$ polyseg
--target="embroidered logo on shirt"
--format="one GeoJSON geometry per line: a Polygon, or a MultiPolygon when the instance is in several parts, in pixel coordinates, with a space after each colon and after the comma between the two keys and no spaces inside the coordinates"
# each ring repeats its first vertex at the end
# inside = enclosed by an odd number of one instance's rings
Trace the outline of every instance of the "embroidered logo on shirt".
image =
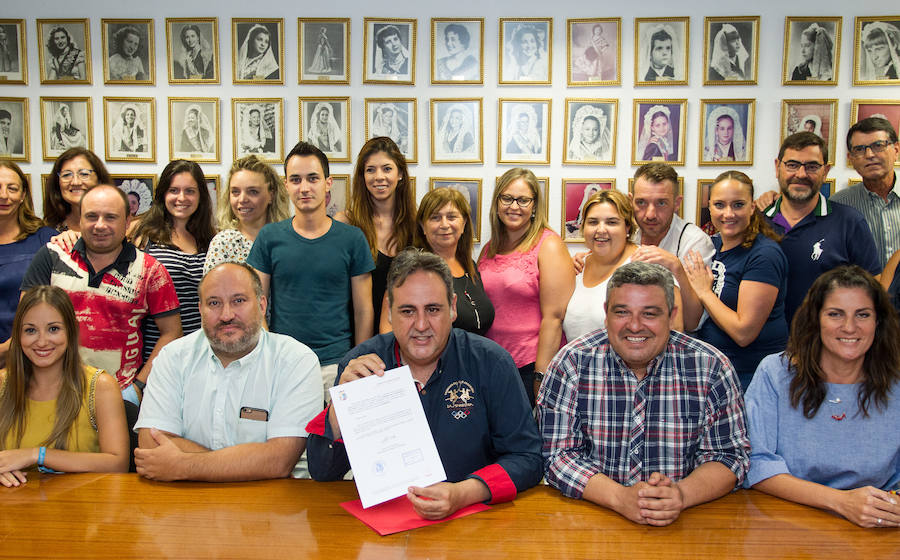
{"type": "Polygon", "coordinates": [[[462,420],[468,417],[474,405],[475,391],[471,384],[465,381],[456,381],[447,387],[444,394],[447,402],[447,408],[453,418],[457,420],[462,420]]]}
{"type": "Polygon", "coordinates": [[[823,252],[822,245],[824,242],[824,237],[817,242],[813,246],[811,257],[812,260],[817,261],[821,256],[823,252]]]}
{"type": "Polygon", "coordinates": [[[726,272],[726,267],[723,262],[716,260],[712,262],[710,267],[714,278],[712,289],[715,294],[720,297],[724,287],[726,272]]]}
{"type": "Polygon", "coordinates": [[[841,421],[845,419],[847,414],[843,413],[839,416],[835,415],[831,415],[831,418],[836,421],[841,421]]]}

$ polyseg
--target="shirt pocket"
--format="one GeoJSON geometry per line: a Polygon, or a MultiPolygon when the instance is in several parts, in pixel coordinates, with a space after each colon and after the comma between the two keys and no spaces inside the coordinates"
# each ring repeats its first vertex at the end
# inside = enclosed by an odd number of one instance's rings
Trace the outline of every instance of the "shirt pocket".
{"type": "Polygon", "coordinates": [[[267,433],[268,421],[262,421],[239,418],[237,425],[237,432],[235,444],[248,443],[261,443],[267,441],[267,433]]]}

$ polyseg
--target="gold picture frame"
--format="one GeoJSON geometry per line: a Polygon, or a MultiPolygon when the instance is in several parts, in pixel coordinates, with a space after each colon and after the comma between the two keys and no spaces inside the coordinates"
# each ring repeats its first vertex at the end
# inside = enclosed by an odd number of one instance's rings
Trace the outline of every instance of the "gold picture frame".
{"type": "MultiPolygon", "coordinates": [[[[27,58],[27,47],[26,26],[25,19],[0,19],[0,29],[6,36],[6,43],[9,45],[15,44],[15,60],[10,60],[10,68],[7,70],[0,70],[0,85],[27,85],[27,71],[28,67],[27,58]],[[10,33],[14,34],[13,40],[10,39],[10,33]]],[[[14,53],[7,53],[11,56],[14,53]]]]}
{"type": "Polygon", "coordinates": [[[785,22],[782,80],[783,85],[817,85],[836,86],[838,82],[841,40],[842,17],[793,17],[787,16],[785,22]],[[805,50],[809,51],[809,60],[805,54],[805,50]]]}
{"type": "Polygon", "coordinates": [[[473,243],[479,243],[481,238],[482,198],[482,179],[478,178],[438,177],[431,177],[429,180],[429,191],[444,187],[453,189],[462,193],[466,198],[470,206],[471,216],[471,220],[473,224],[473,243]]]}
{"type": "Polygon", "coordinates": [[[69,148],[78,146],[93,150],[92,102],[90,97],[42,97],[40,99],[42,153],[44,161],[52,161],[69,148]]]}
{"type": "Polygon", "coordinates": [[[663,18],[635,18],[635,47],[634,74],[635,86],[664,86],[689,85],[689,69],[690,17],[665,17],[663,18]],[[662,72],[656,66],[662,63],[662,72]],[[669,60],[665,61],[667,53],[669,60]]]}
{"type": "Polygon", "coordinates": [[[57,18],[53,19],[36,19],[40,75],[40,84],[92,84],[89,19],[85,18],[57,18]],[[63,41],[67,41],[62,52],[58,54],[51,52],[51,44],[54,51],[61,50],[63,41]]]}
{"type": "Polygon", "coordinates": [[[234,160],[250,155],[256,155],[262,162],[279,164],[284,162],[284,137],[283,98],[233,98],[231,106],[232,112],[232,136],[233,156],[234,160]]]}
{"type": "Polygon", "coordinates": [[[569,87],[621,85],[621,17],[611,18],[585,18],[567,19],[567,36],[566,40],[567,52],[567,83],[569,87]],[[612,53],[608,52],[613,43],[616,47],[612,53]]]}
{"type": "Polygon", "coordinates": [[[232,83],[237,84],[256,84],[279,85],[284,83],[284,18],[232,18],[232,83]],[[264,50],[259,52],[260,44],[264,50]]]}
{"type": "Polygon", "coordinates": [[[430,148],[431,164],[453,163],[484,163],[482,130],[483,118],[483,98],[451,98],[431,99],[429,105],[431,139],[430,148]]]}
{"type": "Polygon", "coordinates": [[[738,16],[736,17],[705,17],[704,22],[704,48],[703,52],[704,70],[704,85],[756,85],[758,81],[758,73],[760,16],[738,16]],[[733,56],[729,50],[735,47],[730,45],[727,36],[734,35],[740,38],[733,56]],[[746,41],[753,42],[749,50],[745,45],[746,41]],[[732,56],[735,62],[730,61],[732,56]]]}
{"type": "Polygon", "coordinates": [[[131,85],[155,85],[155,52],[154,23],[152,19],[105,19],[101,19],[101,34],[104,84],[131,85]]]}
{"type": "Polygon", "coordinates": [[[484,18],[431,18],[431,84],[484,84],[484,18]],[[477,40],[473,40],[473,32],[477,32],[477,40]],[[456,52],[450,52],[451,46],[456,52]],[[473,47],[477,45],[477,52],[473,47]]]}
{"type": "Polygon", "coordinates": [[[499,98],[498,103],[498,132],[497,163],[522,163],[536,165],[550,165],[551,98],[499,98]]]}
{"type": "Polygon", "coordinates": [[[673,166],[685,165],[685,143],[687,108],[687,99],[633,99],[632,155],[630,164],[637,166],[656,161],[667,163],[673,166]],[[662,128],[663,118],[665,118],[666,127],[662,128]]]}
{"type": "Polygon", "coordinates": [[[365,137],[366,141],[374,137],[383,136],[389,137],[395,142],[408,163],[417,163],[418,123],[417,98],[365,98],[365,137]]]}
{"type": "Polygon", "coordinates": [[[815,133],[826,141],[828,151],[826,159],[826,164],[834,165],[837,140],[836,136],[837,116],[837,99],[783,99],[781,107],[781,127],[780,144],[788,136],[796,132],[809,131],[815,133]],[[811,123],[813,130],[808,130],[811,123]]]}
{"type": "Polygon", "coordinates": [[[207,17],[205,18],[166,18],[166,40],[168,83],[173,84],[220,84],[220,68],[218,22],[218,17],[207,17]]]}
{"type": "Polygon", "coordinates": [[[351,178],[349,174],[331,174],[332,182],[332,186],[326,197],[326,214],[330,217],[334,217],[337,213],[345,211],[348,200],[349,202],[351,187],[351,178]]]}
{"type": "Polygon", "coordinates": [[[169,160],[182,159],[198,162],[208,162],[217,163],[221,161],[221,138],[219,98],[181,97],[168,97],[169,135],[169,160]],[[176,144],[176,134],[178,139],[176,144]]]}
{"type": "Polygon", "coordinates": [[[156,162],[156,126],[155,97],[109,97],[103,96],[105,160],[109,161],[156,162]]]}
{"type": "Polygon", "coordinates": [[[364,42],[363,83],[382,84],[415,85],[417,19],[385,18],[375,18],[365,17],[364,22],[364,42]],[[393,57],[393,61],[384,60],[389,55],[393,57]]]}
{"type": "Polygon", "coordinates": [[[700,129],[702,133],[699,139],[698,166],[753,166],[754,127],[755,117],[755,99],[701,99],[700,118],[700,129]],[[724,144],[720,140],[720,135],[727,140],[728,154],[721,154],[724,144]],[[726,118],[731,120],[731,133],[728,135],[726,118]]]}
{"type": "Polygon", "coordinates": [[[560,230],[563,240],[568,243],[583,243],[585,239],[581,233],[581,210],[587,200],[592,194],[601,190],[615,190],[616,178],[604,178],[600,179],[594,178],[585,179],[581,178],[562,178],[561,183],[561,193],[560,230]]]}
{"type": "Polygon", "coordinates": [[[150,209],[158,181],[158,176],[151,174],[111,174],[110,177],[114,185],[125,193],[129,201],[129,215],[132,217],[139,217],[150,209]]]}
{"type": "Polygon", "coordinates": [[[351,18],[298,18],[298,84],[350,85],[351,18]],[[339,52],[335,47],[340,46],[339,52]]]}
{"type": "Polygon", "coordinates": [[[696,208],[695,223],[702,230],[710,236],[714,235],[717,231],[711,222],[709,211],[709,199],[710,189],[715,180],[703,178],[697,180],[696,208]]]}
{"type": "Polygon", "coordinates": [[[553,18],[499,18],[499,84],[528,85],[550,85],[552,72],[553,18]]]}
{"type": "Polygon", "coordinates": [[[331,162],[351,162],[350,139],[350,97],[344,97],[299,97],[299,104],[300,108],[299,115],[300,140],[312,143],[321,149],[331,162]],[[323,111],[329,112],[325,122],[316,123],[316,119],[321,119],[323,111]],[[304,125],[308,120],[308,126],[304,125]]]}
{"type": "Polygon", "coordinates": [[[618,127],[618,99],[566,98],[562,163],[576,165],[615,165],[618,127]],[[596,137],[586,142],[585,133],[596,137]]]}
{"type": "Polygon", "coordinates": [[[0,97],[0,157],[14,161],[21,161],[26,162],[30,161],[30,139],[28,98],[22,97],[0,97]],[[2,136],[6,133],[5,140],[2,136]],[[6,124],[2,122],[8,120],[6,124]]]}
{"type": "Polygon", "coordinates": [[[900,16],[889,16],[855,17],[853,81],[854,86],[875,85],[900,85],[900,58],[896,53],[892,54],[891,50],[896,51],[900,37],[900,16]],[[872,61],[863,44],[867,39],[882,46],[882,57],[887,58],[886,65],[876,68],[876,61],[872,61]]]}
{"type": "Polygon", "coordinates": [[[217,206],[218,202],[218,190],[221,184],[221,176],[218,174],[204,174],[207,191],[211,199],[212,207],[214,210],[217,206]]]}
{"type": "MultiPolygon", "coordinates": [[[[850,126],[855,125],[860,119],[876,116],[881,116],[890,122],[896,131],[900,128],[900,99],[852,99],[850,117],[850,126]]],[[[894,163],[894,167],[900,167],[900,159],[894,163]]],[[[851,166],[848,152],[848,166],[851,166]]]]}

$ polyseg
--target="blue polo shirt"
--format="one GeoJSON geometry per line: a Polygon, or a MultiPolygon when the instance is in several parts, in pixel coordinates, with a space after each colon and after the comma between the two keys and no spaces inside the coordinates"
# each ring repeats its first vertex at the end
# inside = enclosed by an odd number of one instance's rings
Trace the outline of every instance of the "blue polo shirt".
{"type": "Polygon", "coordinates": [[[789,325],[812,283],[823,273],[841,265],[856,264],[874,275],[880,274],[882,267],[873,236],[863,216],[856,210],[848,206],[828,200],[819,193],[819,201],[813,210],[792,228],[787,229],[780,211],[781,197],[765,210],[764,214],[776,232],[784,236],[780,245],[790,265],[785,302],[785,313],[789,325]]]}

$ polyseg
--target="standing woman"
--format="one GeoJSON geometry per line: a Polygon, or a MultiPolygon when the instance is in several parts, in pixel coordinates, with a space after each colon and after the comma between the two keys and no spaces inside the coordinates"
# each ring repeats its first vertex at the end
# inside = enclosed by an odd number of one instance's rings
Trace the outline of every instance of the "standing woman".
{"type": "Polygon", "coordinates": [[[696,336],[721,350],[731,361],[740,379],[742,390],[746,390],[760,361],[766,356],[783,350],[787,341],[788,329],[784,309],[788,262],[778,243],[779,238],[757,211],[753,202],[753,184],[748,176],[738,171],[726,171],[717,177],[710,189],[709,209],[712,223],[719,233],[711,238],[716,250],[710,267],[705,266],[700,255],[693,250],[685,257],[684,268],[693,290],[709,317],[696,332],[696,336]]]}
{"type": "Polygon", "coordinates": [[[45,184],[45,193],[43,205],[44,224],[61,232],[67,230],[80,231],[80,205],[81,197],[88,189],[101,183],[111,185],[111,178],[102,161],[91,151],[82,147],[74,147],[65,151],[57,158],[45,184]]]}
{"type": "Polygon", "coordinates": [[[210,242],[203,268],[203,275],[222,262],[245,262],[259,232],[265,224],[286,220],[291,216],[289,199],[283,182],[271,166],[261,161],[254,154],[234,161],[229,173],[227,187],[218,191],[217,219],[221,230],[210,242]]]}
{"type": "MultiPolygon", "coordinates": [[[[200,328],[199,299],[197,287],[202,276],[207,249],[216,232],[214,227],[211,200],[207,192],[205,179],[199,164],[184,160],[174,160],[165,167],[161,174],[150,209],[141,218],[132,235],[135,245],[164,265],[172,279],[180,305],[182,333],[189,334],[200,328]]],[[[155,320],[145,320],[142,327],[144,340],[143,359],[146,363],[160,336],[155,320]]]]}
{"type": "Polygon", "coordinates": [[[401,250],[412,244],[416,225],[415,221],[416,209],[405,158],[392,139],[385,137],[375,137],[365,143],[357,157],[350,198],[345,212],[340,212],[333,217],[339,221],[358,227],[365,235],[375,262],[375,269],[372,273],[372,296],[375,313],[374,324],[379,326],[386,286],[387,274],[394,256],[401,250]]]}
{"type": "Polygon", "coordinates": [[[534,396],[550,361],[559,349],[566,307],[574,289],[574,271],[569,254],[560,237],[548,227],[546,216],[546,202],[541,195],[536,177],[527,169],[515,168],[508,171],[499,179],[493,195],[490,213],[492,236],[482,249],[478,263],[486,293],[495,308],[495,320],[486,335],[509,351],[517,366],[530,401],[534,406],[534,396]]]}
{"type": "Polygon", "coordinates": [[[0,375],[0,484],[9,487],[26,483],[24,470],[36,465],[41,470],[49,469],[66,472],[126,472],[129,464],[129,439],[122,396],[115,378],[97,369],[82,364],[78,349],[78,327],[73,306],[65,291],[56,286],[38,286],[24,293],[14,320],[7,370],[0,375]]]}
{"type": "Polygon", "coordinates": [[[57,233],[54,229],[44,226],[42,220],[36,217],[32,205],[32,198],[28,180],[17,164],[8,160],[0,160],[0,342],[0,367],[5,363],[14,316],[20,299],[20,288],[24,273],[37,250],[49,241],[57,233]]]}

